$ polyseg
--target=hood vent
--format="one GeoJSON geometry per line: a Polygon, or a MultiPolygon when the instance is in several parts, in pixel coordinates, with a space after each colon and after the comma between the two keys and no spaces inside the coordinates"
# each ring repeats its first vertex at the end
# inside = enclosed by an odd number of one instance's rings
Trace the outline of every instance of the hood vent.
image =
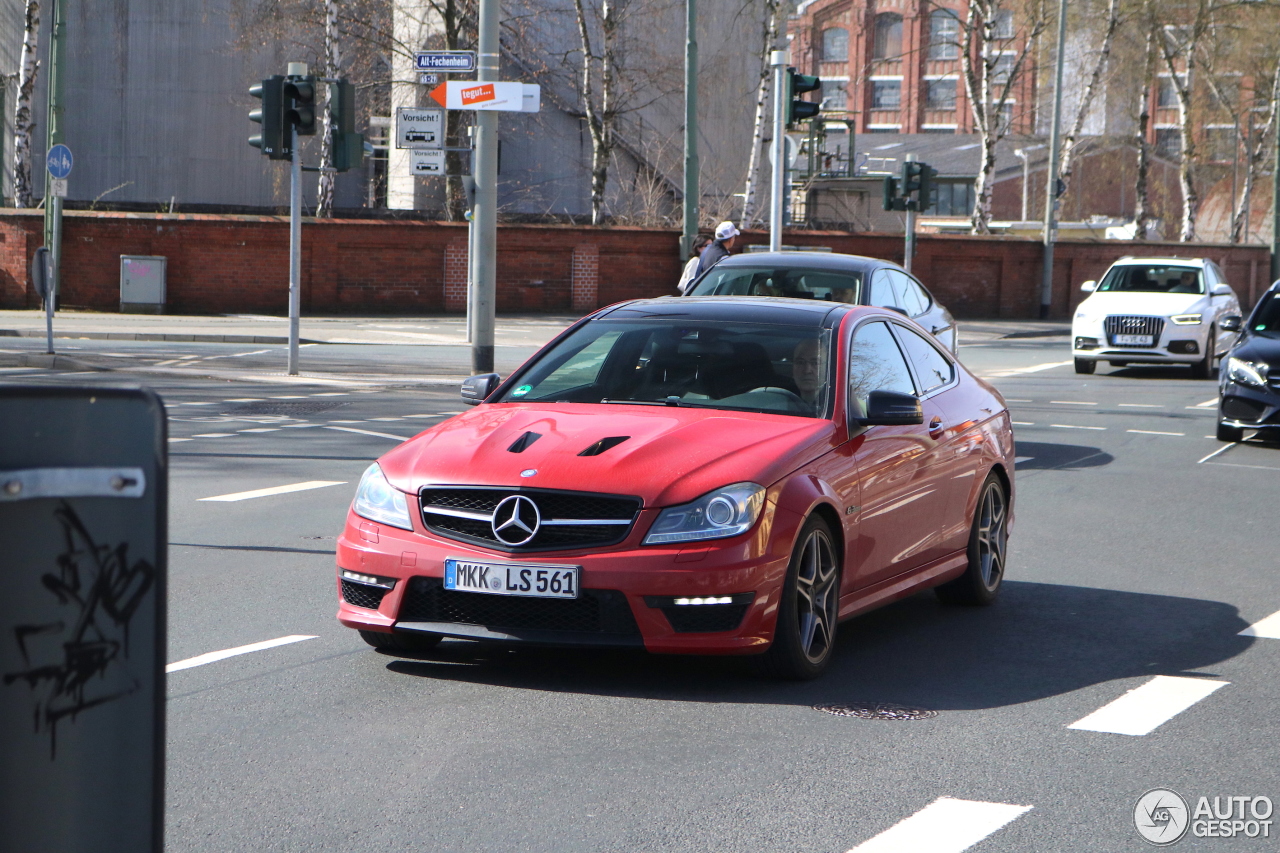
{"type": "Polygon", "coordinates": [[[622,443],[629,440],[630,436],[616,436],[604,438],[598,441],[582,451],[578,455],[584,457],[597,456],[622,443]]]}
{"type": "Polygon", "coordinates": [[[521,453],[535,442],[542,437],[542,435],[531,431],[526,431],[508,448],[508,452],[517,453],[521,453]]]}

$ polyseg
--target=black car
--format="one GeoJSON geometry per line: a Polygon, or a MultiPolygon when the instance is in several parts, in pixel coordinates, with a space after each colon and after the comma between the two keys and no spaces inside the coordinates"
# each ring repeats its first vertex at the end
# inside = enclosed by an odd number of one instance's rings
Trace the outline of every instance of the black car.
{"type": "Polygon", "coordinates": [[[956,352],[956,324],[949,312],[939,304],[922,284],[899,266],[886,261],[862,256],[820,252],[782,252],[778,253],[746,253],[725,258],[692,283],[685,292],[685,296],[747,295],[813,299],[890,308],[907,315],[936,336],[947,350],[956,352]]]}
{"type": "Polygon", "coordinates": [[[1226,317],[1221,325],[1224,331],[1240,331],[1240,337],[1220,366],[1220,396],[1217,438],[1222,441],[1236,442],[1242,440],[1246,429],[1280,430],[1280,281],[1276,281],[1263,295],[1244,324],[1238,317],[1226,317]]]}

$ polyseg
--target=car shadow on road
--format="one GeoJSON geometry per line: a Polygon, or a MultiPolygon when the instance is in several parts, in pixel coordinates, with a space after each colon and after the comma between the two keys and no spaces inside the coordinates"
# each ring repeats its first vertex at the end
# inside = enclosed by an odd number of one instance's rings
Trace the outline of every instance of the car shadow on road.
{"type": "Polygon", "coordinates": [[[1215,369],[1207,379],[1199,379],[1192,376],[1188,366],[1183,364],[1131,365],[1123,367],[1110,367],[1106,361],[1099,361],[1098,366],[1099,375],[1139,379],[1186,380],[1193,380],[1199,383],[1205,383],[1205,387],[1212,392],[1216,392],[1217,369],[1215,369]]]}
{"type": "Polygon", "coordinates": [[[1095,447],[1056,443],[1015,440],[1015,456],[1021,460],[1016,463],[1017,471],[1089,468],[1104,466],[1114,461],[1114,456],[1095,447]]]}
{"type": "Polygon", "coordinates": [[[389,663],[387,669],[405,675],[510,688],[677,701],[808,705],[845,702],[885,702],[941,710],[969,710],[1014,705],[1074,691],[1094,684],[1133,677],[1189,673],[1213,675],[1212,667],[1243,652],[1254,640],[1238,635],[1247,625],[1233,605],[1214,601],[1041,583],[1007,582],[998,603],[986,609],[944,606],[930,593],[918,595],[842,624],[833,663],[824,677],[811,683],[779,682],[753,676],[747,659],[648,655],[644,653],[516,648],[447,641],[430,654],[389,663]]]}

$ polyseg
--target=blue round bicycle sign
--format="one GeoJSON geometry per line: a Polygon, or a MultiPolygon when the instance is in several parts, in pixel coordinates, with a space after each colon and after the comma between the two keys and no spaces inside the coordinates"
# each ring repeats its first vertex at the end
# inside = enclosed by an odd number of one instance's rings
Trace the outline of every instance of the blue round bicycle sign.
{"type": "Polygon", "coordinates": [[[46,160],[47,169],[52,178],[60,180],[66,179],[72,171],[73,163],[73,157],[70,149],[64,144],[58,144],[49,149],[46,160]]]}

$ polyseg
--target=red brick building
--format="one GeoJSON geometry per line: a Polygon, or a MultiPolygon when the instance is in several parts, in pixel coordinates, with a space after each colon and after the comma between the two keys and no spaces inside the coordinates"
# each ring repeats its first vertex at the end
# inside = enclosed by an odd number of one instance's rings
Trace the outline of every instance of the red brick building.
{"type": "MultiPolygon", "coordinates": [[[[828,134],[833,123],[850,122],[855,133],[974,133],[972,114],[963,81],[961,46],[966,5],[962,0],[811,0],[801,3],[788,25],[791,63],[804,73],[818,75],[824,82],[822,95],[828,134]]],[[[1034,120],[1035,69],[1029,54],[1013,79],[1005,109],[1012,133],[1033,133],[1034,120]]],[[[1024,30],[1013,11],[1007,9],[996,22],[996,63],[992,90],[997,98],[1025,45],[1024,30]]]]}

